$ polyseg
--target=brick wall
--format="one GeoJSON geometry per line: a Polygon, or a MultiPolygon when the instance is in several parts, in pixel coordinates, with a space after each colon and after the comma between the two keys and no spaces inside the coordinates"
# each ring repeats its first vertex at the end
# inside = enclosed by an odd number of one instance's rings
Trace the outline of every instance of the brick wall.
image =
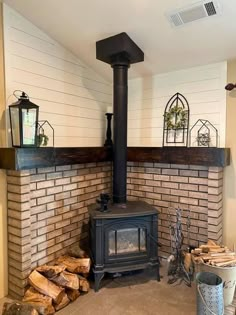
{"type": "MultiPolygon", "coordinates": [[[[8,222],[9,294],[17,299],[23,296],[29,273],[32,269],[39,265],[52,262],[59,256],[65,253],[68,247],[75,243],[87,240],[88,232],[88,205],[94,203],[101,192],[109,192],[111,188],[112,175],[110,162],[104,163],[95,163],[34,169],[25,171],[7,171],[8,193],[8,222]]],[[[182,212],[184,243],[188,245],[188,235],[186,225],[188,214],[191,219],[190,236],[190,245],[198,246],[209,238],[218,242],[222,242],[222,196],[223,174],[223,168],[153,163],[133,163],[128,163],[127,190],[128,200],[143,200],[155,206],[159,211],[159,241],[162,245],[160,255],[165,258],[170,254],[171,246],[169,228],[169,217],[171,222],[175,221],[175,208],[180,207],[182,212]]]]}
{"type": "Polygon", "coordinates": [[[175,208],[180,207],[182,210],[182,216],[184,240],[184,244],[188,245],[188,236],[186,223],[189,214],[191,224],[189,234],[189,244],[195,246],[199,246],[199,244],[207,242],[208,238],[220,243],[222,240],[222,197],[223,175],[223,169],[218,167],[209,167],[185,165],[164,164],[156,163],[138,163],[128,162],[128,190],[127,192],[129,200],[143,200],[157,207],[159,211],[159,241],[162,245],[159,252],[162,257],[167,257],[171,251],[171,246],[169,226],[170,222],[175,222],[175,208]]]}
{"type": "Polygon", "coordinates": [[[39,265],[52,262],[59,256],[66,252],[67,248],[73,244],[85,240],[88,235],[88,213],[87,206],[95,202],[95,200],[101,192],[109,192],[111,185],[111,163],[108,162],[104,163],[96,163],[73,165],[34,169],[25,171],[7,171],[8,193],[8,242],[9,274],[9,293],[12,297],[19,298],[23,295],[29,274],[32,269],[39,265]]]}

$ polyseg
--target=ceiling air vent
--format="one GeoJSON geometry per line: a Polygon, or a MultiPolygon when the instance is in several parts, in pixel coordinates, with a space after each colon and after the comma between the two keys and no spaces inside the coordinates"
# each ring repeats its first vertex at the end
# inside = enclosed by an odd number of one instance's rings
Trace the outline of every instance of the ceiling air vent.
{"type": "Polygon", "coordinates": [[[219,2],[215,0],[211,1],[204,1],[198,2],[189,6],[167,13],[168,18],[173,26],[178,26],[205,18],[212,17],[210,16],[220,15],[221,13],[219,2]]]}

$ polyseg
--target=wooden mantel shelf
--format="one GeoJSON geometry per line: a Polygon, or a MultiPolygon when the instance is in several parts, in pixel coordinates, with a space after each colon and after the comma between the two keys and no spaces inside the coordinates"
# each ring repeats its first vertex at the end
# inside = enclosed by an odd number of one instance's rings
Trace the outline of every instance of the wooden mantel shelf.
{"type": "Polygon", "coordinates": [[[111,150],[107,149],[103,147],[60,147],[56,148],[50,147],[52,148],[0,148],[0,168],[4,169],[19,170],[47,167],[64,165],[68,165],[84,163],[97,162],[108,161],[112,159],[111,150]]]}
{"type": "Polygon", "coordinates": [[[221,148],[185,147],[129,147],[128,150],[128,161],[145,162],[167,163],[170,164],[194,165],[211,166],[217,166],[224,167],[230,164],[230,148],[221,148]]]}
{"type": "MultiPolygon", "coordinates": [[[[0,148],[0,169],[20,170],[54,166],[95,162],[112,161],[112,149],[101,147],[66,147],[64,148],[0,148]]],[[[171,164],[197,165],[208,166],[217,166],[224,167],[230,164],[230,149],[226,148],[197,148],[175,147],[128,147],[128,161],[141,162],[172,163],[171,164]]]]}

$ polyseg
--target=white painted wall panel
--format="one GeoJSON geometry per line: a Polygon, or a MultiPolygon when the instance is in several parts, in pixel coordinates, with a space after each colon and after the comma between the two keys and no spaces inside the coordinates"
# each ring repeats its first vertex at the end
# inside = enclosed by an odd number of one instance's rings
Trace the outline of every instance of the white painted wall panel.
{"type": "Polygon", "coordinates": [[[190,128],[200,118],[209,120],[218,129],[219,135],[219,147],[225,147],[225,141],[226,107],[226,92],[224,88],[226,82],[227,66],[225,61],[220,63],[203,66],[157,75],[151,77],[134,79],[129,81],[128,142],[128,146],[162,146],[163,122],[163,116],[165,107],[171,96],[178,92],[184,95],[188,99],[190,110],[190,128]]]}
{"type": "MultiPolygon", "coordinates": [[[[32,101],[40,105],[40,119],[48,119],[55,128],[55,146],[82,146],[103,145],[106,125],[105,116],[106,108],[112,104],[112,90],[111,85],[102,79],[73,55],[28,21],[5,5],[4,7],[5,48],[6,70],[6,84],[7,106],[15,99],[10,96],[15,89],[20,89],[25,91],[29,94],[32,101]]],[[[129,81],[128,146],[162,146],[163,116],[165,106],[171,96],[177,92],[182,93],[188,100],[190,107],[190,127],[200,118],[208,119],[219,131],[219,146],[223,147],[225,143],[225,125],[226,93],[224,89],[226,82],[226,62],[177,71],[129,81]]]]}
{"type": "Polygon", "coordinates": [[[4,31],[6,88],[7,106],[16,100],[12,95],[14,90],[24,90],[30,97],[31,101],[40,106],[40,119],[49,121],[53,126],[55,130],[55,146],[99,146],[103,145],[104,141],[106,125],[105,113],[108,106],[112,105],[112,89],[110,84],[105,81],[90,69],[81,61],[31,23],[4,4],[4,31]]]}

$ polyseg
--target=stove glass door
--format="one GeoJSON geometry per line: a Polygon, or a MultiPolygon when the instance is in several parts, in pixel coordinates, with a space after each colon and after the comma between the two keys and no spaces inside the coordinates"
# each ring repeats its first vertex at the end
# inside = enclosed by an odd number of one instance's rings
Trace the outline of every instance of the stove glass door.
{"type": "Polygon", "coordinates": [[[133,253],[144,252],[147,250],[146,245],[146,229],[144,228],[124,228],[126,229],[110,230],[109,233],[109,243],[108,254],[109,256],[126,254],[133,253]]]}

